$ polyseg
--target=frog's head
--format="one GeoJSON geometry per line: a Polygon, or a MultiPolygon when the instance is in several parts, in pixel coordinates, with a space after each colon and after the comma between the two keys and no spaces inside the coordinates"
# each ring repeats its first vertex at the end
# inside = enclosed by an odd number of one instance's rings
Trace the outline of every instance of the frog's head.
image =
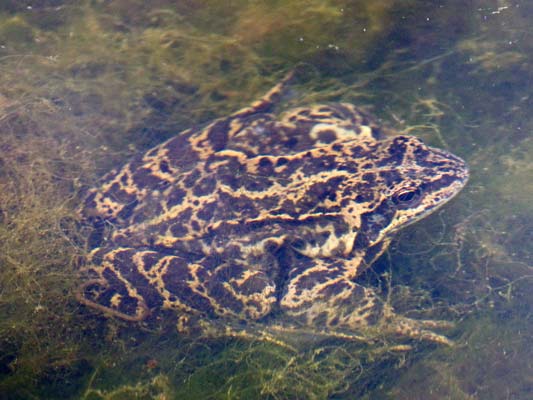
{"type": "Polygon", "coordinates": [[[381,241],[395,232],[423,218],[436,210],[456,195],[466,184],[468,177],[468,170],[464,161],[446,151],[429,147],[417,138],[409,136],[398,136],[379,142],[377,147],[372,153],[372,167],[366,172],[360,175],[366,180],[372,180],[373,193],[367,204],[368,208],[361,213],[358,239],[364,241],[366,246],[371,246],[381,241]]]}

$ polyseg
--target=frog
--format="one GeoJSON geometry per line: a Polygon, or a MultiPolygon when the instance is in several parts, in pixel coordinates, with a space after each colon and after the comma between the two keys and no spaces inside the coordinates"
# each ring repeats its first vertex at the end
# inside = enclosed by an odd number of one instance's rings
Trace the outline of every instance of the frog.
{"type": "Polygon", "coordinates": [[[376,289],[359,283],[358,279],[386,250],[397,232],[431,214],[457,195],[468,181],[469,171],[465,161],[446,150],[431,147],[415,136],[403,134],[383,124],[366,110],[344,102],[296,107],[276,113],[278,105],[294,80],[293,71],[258,100],[230,115],[219,118],[203,126],[189,128],[141,154],[104,176],[100,185],[88,191],[78,210],[81,220],[94,227],[95,234],[83,267],[85,279],[76,292],[77,299],[83,304],[108,316],[138,323],[163,309],[176,313],[180,331],[186,332],[189,321],[215,321],[221,327],[254,327],[255,332],[299,329],[345,337],[358,337],[358,333],[367,330],[408,338],[451,345],[452,341],[435,330],[451,326],[448,321],[413,319],[396,313],[390,304],[378,296],[376,289]],[[272,321],[283,320],[282,326],[272,321]]]}

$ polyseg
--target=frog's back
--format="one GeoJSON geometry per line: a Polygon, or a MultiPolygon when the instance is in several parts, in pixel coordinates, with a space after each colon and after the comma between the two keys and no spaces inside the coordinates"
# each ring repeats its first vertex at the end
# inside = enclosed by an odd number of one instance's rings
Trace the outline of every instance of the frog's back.
{"type": "Polygon", "coordinates": [[[138,207],[151,193],[162,191],[182,179],[200,162],[205,161],[217,153],[226,150],[233,150],[241,152],[248,158],[263,154],[276,156],[291,155],[307,150],[328,145],[336,141],[357,139],[366,140],[379,140],[392,133],[389,129],[378,124],[372,116],[350,104],[341,103],[294,108],[282,114],[278,119],[271,111],[294,76],[291,72],[277,85],[259,100],[229,116],[220,118],[202,128],[190,128],[142,154],[137,155],[128,163],[121,168],[110,172],[102,178],[100,187],[91,189],[86,196],[79,210],[81,217],[87,221],[106,220],[125,226],[130,222],[138,207]]]}

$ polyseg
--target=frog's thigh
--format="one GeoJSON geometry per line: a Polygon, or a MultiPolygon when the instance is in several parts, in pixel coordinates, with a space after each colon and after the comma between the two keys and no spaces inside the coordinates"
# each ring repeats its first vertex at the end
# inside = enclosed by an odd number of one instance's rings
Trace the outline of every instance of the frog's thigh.
{"type": "Polygon", "coordinates": [[[210,297],[217,306],[218,315],[231,315],[239,318],[256,320],[268,314],[272,309],[273,304],[276,302],[275,284],[272,279],[261,270],[253,268],[254,263],[236,259],[230,260],[213,268],[207,284],[210,297]]]}
{"type": "Polygon", "coordinates": [[[130,248],[105,249],[100,247],[90,254],[88,271],[93,277],[81,285],[77,292],[78,301],[106,313],[126,320],[139,321],[147,317],[150,309],[169,308],[190,313],[199,313],[209,315],[230,315],[248,319],[257,319],[269,313],[272,305],[276,300],[274,283],[262,271],[252,271],[244,261],[234,261],[214,266],[212,260],[202,259],[192,262],[184,258],[155,251],[130,248]]]}
{"type": "Polygon", "coordinates": [[[266,276],[264,272],[257,270],[252,270],[249,263],[242,260],[233,260],[222,263],[215,257],[207,257],[191,262],[184,258],[171,255],[158,254],[154,252],[145,252],[151,259],[150,263],[144,263],[145,275],[151,285],[157,289],[163,299],[163,307],[172,308],[191,313],[197,313],[208,315],[228,316],[246,319],[258,319],[269,313],[272,305],[276,300],[274,282],[266,276]]]}
{"type": "Polygon", "coordinates": [[[77,296],[82,303],[99,310],[107,314],[128,320],[137,321],[144,319],[149,313],[149,309],[166,308],[171,308],[186,312],[195,312],[199,311],[205,313],[213,312],[210,301],[203,283],[208,278],[209,274],[203,266],[198,264],[191,264],[185,259],[177,256],[160,253],[152,250],[141,250],[133,248],[121,248],[111,249],[100,248],[95,250],[90,254],[88,271],[94,277],[81,286],[78,291],[77,296]]]}
{"type": "Polygon", "coordinates": [[[373,290],[364,287],[348,279],[349,274],[342,262],[330,262],[318,259],[305,259],[306,267],[298,266],[292,271],[303,271],[293,274],[289,278],[284,295],[281,301],[281,307],[288,314],[298,319],[302,323],[317,327],[336,327],[357,329],[365,326],[377,324],[383,314],[383,303],[378,299],[373,290]]]}
{"type": "Polygon", "coordinates": [[[114,249],[96,248],[88,258],[88,265],[86,269],[91,278],[81,285],[76,292],[76,297],[81,303],[115,317],[132,321],[141,321],[149,315],[149,308],[162,304],[162,298],[150,284],[142,271],[143,258],[135,248],[120,248],[114,249]]]}

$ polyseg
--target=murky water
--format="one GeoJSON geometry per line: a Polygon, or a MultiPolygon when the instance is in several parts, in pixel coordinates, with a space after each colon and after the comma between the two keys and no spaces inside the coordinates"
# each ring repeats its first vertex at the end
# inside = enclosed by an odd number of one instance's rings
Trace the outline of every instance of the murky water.
{"type": "Polygon", "coordinates": [[[531,80],[533,3],[525,1],[314,1],[153,1],[42,1],[37,5],[5,0],[0,5],[0,399],[185,399],[287,399],[529,399],[533,397],[532,369],[533,199],[533,155],[531,80]],[[293,86],[282,107],[342,100],[370,108],[385,124],[463,157],[470,165],[471,179],[461,194],[436,213],[398,233],[390,248],[360,280],[372,286],[405,316],[455,321],[455,327],[446,333],[457,345],[449,347],[413,341],[405,352],[392,339],[380,339],[371,344],[308,336],[297,351],[272,342],[224,337],[210,338],[177,334],[171,313],[162,313],[157,321],[136,324],[107,318],[77,303],[73,295],[81,279],[78,272],[90,228],[79,223],[75,211],[84,192],[108,171],[126,162],[130,157],[186,129],[227,114],[253,101],[290,69],[303,66],[307,77],[293,86]]]}

